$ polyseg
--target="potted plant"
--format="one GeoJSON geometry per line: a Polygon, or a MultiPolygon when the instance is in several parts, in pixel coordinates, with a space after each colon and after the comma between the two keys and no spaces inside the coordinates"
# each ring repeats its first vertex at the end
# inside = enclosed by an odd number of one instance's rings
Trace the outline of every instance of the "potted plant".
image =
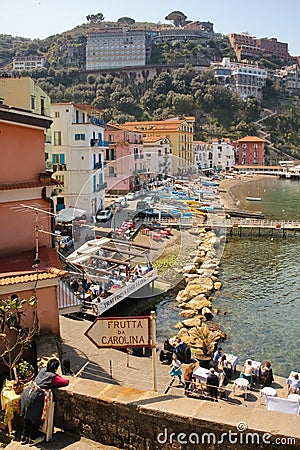
{"type": "Polygon", "coordinates": [[[5,431],[6,429],[6,424],[4,423],[5,415],[5,411],[0,409],[0,430],[1,430],[5,431]]]}
{"type": "Polygon", "coordinates": [[[206,324],[201,324],[203,325],[195,327],[190,330],[190,339],[191,345],[195,351],[195,355],[199,362],[201,366],[209,368],[213,353],[216,345],[217,339],[216,333],[210,330],[206,324]]]}
{"type": "Polygon", "coordinates": [[[25,360],[21,360],[15,367],[16,367],[16,371],[19,382],[20,381],[24,383],[31,381],[34,376],[34,368],[29,362],[25,360]]]}

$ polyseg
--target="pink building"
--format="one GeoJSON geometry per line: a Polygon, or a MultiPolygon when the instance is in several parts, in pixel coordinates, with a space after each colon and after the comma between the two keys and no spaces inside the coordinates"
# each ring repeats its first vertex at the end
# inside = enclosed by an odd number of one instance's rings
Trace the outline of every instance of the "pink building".
{"type": "Polygon", "coordinates": [[[237,149],[236,147],[237,156],[236,160],[238,165],[264,165],[264,140],[258,137],[254,136],[247,136],[237,141],[237,149]]]}
{"type": "MultiPolygon", "coordinates": [[[[53,203],[49,196],[51,191],[59,182],[52,179],[45,171],[45,162],[44,139],[45,131],[50,127],[52,120],[47,117],[0,105],[0,146],[2,153],[0,169],[0,215],[1,223],[0,246],[0,299],[16,294],[21,298],[29,298],[32,294],[38,298],[38,315],[41,332],[59,333],[58,307],[56,291],[59,277],[64,274],[54,244],[54,237],[51,233],[54,228],[53,203]]],[[[28,311],[27,321],[31,318],[32,311],[28,311]]]]}
{"type": "Polygon", "coordinates": [[[109,149],[106,150],[105,159],[106,166],[105,179],[107,183],[107,191],[111,193],[121,194],[140,189],[147,177],[148,167],[147,162],[144,158],[143,149],[143,141],[142,132],[126,130],[117,125],[107,125],[105,132],[105,140],[109,142],[109,149]]]}

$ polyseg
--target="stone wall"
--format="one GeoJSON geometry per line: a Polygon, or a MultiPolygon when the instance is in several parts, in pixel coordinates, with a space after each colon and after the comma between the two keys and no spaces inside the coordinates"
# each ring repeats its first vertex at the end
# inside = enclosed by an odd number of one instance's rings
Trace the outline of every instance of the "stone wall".
{"type": "Polygon", "coordinates": [[[300,447],[300,417],[272,412],[258,411],[251,408],[245,408],[227,404],[223,402],[214,403],[209,401],[158,394],[120,386],[76,378],[71,378],[70,386],[56,391],[56,404],[55,423],[57,427],[99,442],[105,445],[111,445],[121,448],[135,450],[179,449],[194,450],[202,448],[209,449],[245,449],[270,448],[270,442],[278,438],[287,439],[296,435],[295,444],[283,445],[277,445],[277,448],[284,448],[295,449],[300,447]],[[243,433],[238,433],[237,424],[247,424],[247,431],[243,433]],[[245,435],[255,431],[256,435],[245,435]],[[222,438],[222,433],[226,433],[223,437],[223,442],[219,442],[222,438]]]}

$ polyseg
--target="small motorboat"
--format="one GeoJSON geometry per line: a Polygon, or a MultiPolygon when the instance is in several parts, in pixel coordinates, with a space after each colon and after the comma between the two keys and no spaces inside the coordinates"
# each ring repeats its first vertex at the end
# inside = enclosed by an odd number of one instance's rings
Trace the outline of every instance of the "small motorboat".
{"type": "Polygon", "coordinates": [[[246,200],[249,201],[261,201],[261,197],[246,197],[246,200]]]}

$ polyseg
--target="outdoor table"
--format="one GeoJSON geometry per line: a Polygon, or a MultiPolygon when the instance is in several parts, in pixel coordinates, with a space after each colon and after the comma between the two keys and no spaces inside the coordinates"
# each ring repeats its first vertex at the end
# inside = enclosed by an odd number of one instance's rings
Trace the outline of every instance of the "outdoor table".
{"type": "MultiPolygon", "coordinates": [[[[292,381],[291,380],[293,379],[293,375],[297,374],[298,373],[299,381],[300,379],[300,374],[299,372],[293,371],[291,371],[289,375],[288,380],[292,381]]],[[[286,383],[289,384],[291,383],[286,383]]]]}
{"type": "Polygon", "coordinates": [[[168,236],[169,233],[165,230],[161,230],[160,233],[162,237],[164,237],[168,236]]]}
{"type": "Polygon", "coordinates": [[[14,381],[5,380],[3,388],[1,392],[1,406],[5,413],[4,420],[4,424],[7,424],[9,433],[12,434],[12,421],[15,414],[20,414],[20,402],[21,396],[20,394],[16,394],[13,388],[14,384],[14,381]]]}
{"type": "Polygon", "coordinates": [[[245,400],[247,396],[247,389],[249,385],[249,381],[243,378],[236,378],[238,379],[234,380],[233,389],[233,393],[235,396],[236,392],[237,391],[241,391],[241,393],[245,395],[245,400]]]}
{"type": "Polygon", "coordinates": [[[198,367],[193,373],[193,378],[199,379],[201,381],[206,382],[207,378],[210,373],[210,370],[200,367],[198,367]]]}
{"type": "Polygon", "coordinates": [[[298,394],[292,393],[294,394],[289,394],[288,397],[288,399],[295,401],[299,401],[300,403],[300,395],[298,394]]]}
{"type": "Polygon", "coordinates": [[[245,368],[247,364],[247,360],[248,361],[250,360],[252,363],[252,368],[254,369],[255,373],[255,374],[258,378],[259,374],[259,373],[262,363],[263,362],[256,361],[249,359],[247,359],[243,367],[245,368]]]}
{"type": "Polygon", "coordinates": [[[277,393],[276,389],[275,389],[271,387],[264,387],[260,392],[261,398],[272,397],[277,397],[277,393]]]}
{"type": "Polygon", "coordinates": [[[159,233],[154,233],[153,236],[153,240],[155,240],[156,241],[161,239],[161,234],[159,233]]]}
{"type": "Polygon", "coordinates": [[[225,354],[226,356],[226,361],[231,364],[233,371],[236,371],[236,367],[238,362],[238,357],[233,355],[234,354],[225,354]]]}

